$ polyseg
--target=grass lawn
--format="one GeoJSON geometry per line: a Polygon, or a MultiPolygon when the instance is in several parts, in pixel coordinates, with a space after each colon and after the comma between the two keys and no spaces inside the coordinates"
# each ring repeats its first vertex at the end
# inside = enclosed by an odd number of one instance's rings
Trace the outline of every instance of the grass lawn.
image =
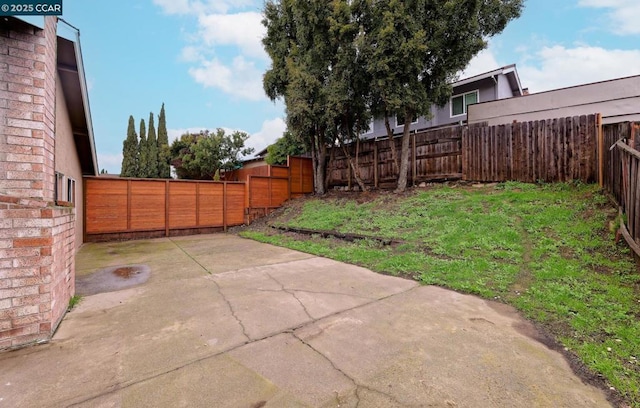
{"type": "Polygon", "coordinates": [[[259,223],[240,233],[246,237],[366,267],[378,272],[409,277],[419,281],[506,302],[543,327],[596,374],[603,376],[607,385],[616,389],[628,404],[640,408],[640,269],[623,243],[615,244],[616,211],[595,186],[567,184],[534,185],[509,182],[483,188],[440,186],[412,192],[403,196],[384,193],[333,196],[295,201],[267,221],[272,225],[296,228],[359,234],[396,240],[391,246],[372,239],[349,242],[332,238],[285,233],[259,223]]]}

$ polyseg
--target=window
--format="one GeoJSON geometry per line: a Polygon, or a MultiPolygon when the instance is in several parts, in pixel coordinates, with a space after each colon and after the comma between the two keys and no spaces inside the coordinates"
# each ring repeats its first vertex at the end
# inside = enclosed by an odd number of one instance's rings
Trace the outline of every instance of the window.
{"type": "MultiPolygon", "coordinates": [[[[405,119],[403,115],[396,115],[396,127],[404,126],[405,123],[405,119]]],[[[412,119],[413,119],[411,123],[411,124],[415,124],[418,123],[418,119],[417,116],[414,115],[412,119]]]]}
{"type": "Polygon", "coordinates": [[[372,119],[369,124],[369,128],[368,130],[363,133],[365,134],[370,134],[374,133],[374,120],[372,119]]]}
{"type": "Polygon", "coordinates": [[[76,200],[76,182],[74,178],[68,177],[61,173],[57,172],[55,174],[56,179],[55,188],[55,200],[57,205],[66,205],[64,206],[74,205],[76,200]]]}
{"type": "Polygon", "coordinates": [[[450,102],[451,110],[451,117],[463,115],[467,114],[467,106],[471,104],[477,103],[479,100],[479,92],[480,91],[476,90],[471,92],[454,96],[451,99],[451,104],[450,102]]]}

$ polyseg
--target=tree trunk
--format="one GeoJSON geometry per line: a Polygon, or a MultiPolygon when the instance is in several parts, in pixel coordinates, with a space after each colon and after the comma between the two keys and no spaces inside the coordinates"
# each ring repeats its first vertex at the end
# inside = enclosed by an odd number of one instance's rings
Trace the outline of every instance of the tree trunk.
{"type": "Polygon", "coordinates": [[[385,111],[385,118],[384,120],[387,133],[390,144],[390,148],[392,153],[392,157],[395,168],[393,169],[397,172],[399,167],[398,160],[397,150],[396,148],[394,139],[393,130],[391,129],[388,117],[388,115],[385,111]]]}
{"type": "Polygon", "coordinates": [[[326,156],[326,147],[324,141],[324,135],[317,131],[314,137],[314,141],[312,149],[312,160],[314,169],[314,191],[316,195],[325,195],[325,182],[326,156]]]}
{"type": "MultiPolygon", "coordinates": [[[[347,148],[343,142],[342,138],[338,138],[343,151],[353,172],[355,180],[362,191],[367,191],[368,187],[365,184],[360,175],[359,168],[357,164],[357,156],[358,152],[356,149],[356,160],[355,163],[347,148]]],[[[359,141],[356,142],[359,144],[359,141]]]]}
{"type": "Polygon", "coordinates": [[[329,175],[333,170],[334,161],[335,157],[335,145],[332,145],[330,152],[328,163],[326,171],[327,174],[325,178],[325,182],[324,187],[325,185],[325,191],[328,191],[329,187],[329,183],[330,179],[329,175]]]}
{"type": "MultiPolygon", "coordinates": [[[[398,178],[397,187],[394,193],[401,193],[405,191],[407,186],[407,179],[409,167],[409,157],[410,135],[410,123],[405,120],[403,131],[401,153],[401,157],[400,168],[398,178]]],[[[408,115],[404,117],[412,117],[408,115]]]]}

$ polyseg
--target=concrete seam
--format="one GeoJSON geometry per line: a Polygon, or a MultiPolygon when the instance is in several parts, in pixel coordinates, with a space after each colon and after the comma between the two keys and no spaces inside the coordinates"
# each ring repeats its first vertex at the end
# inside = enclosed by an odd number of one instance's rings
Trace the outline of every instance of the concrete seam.
{"type": "MultiPolygon", "coordinates": [[[[144,383],[171,373],[179,371],[191,365],[218,357],[224,354],[232,352],[245,346],[275,337],[284,334],[290,334],[299,339],[293,332],[326,318],[337,316],[343,313],[349,312],[396,296],[408,293],[421,287],[417,284],[408,289],[379,298],[373,300],[354,307],[336,312],[308,322],[303,323],[297,326],[285,329],[279,332],[270,334],[258,339],[252,339],[247,335],[248,341],[234,346],[193,360],[185,363],[177,367],[171,368],[162,372],[150,375],[144,378],[131,380],[123,383],[119,382],[111,386],[109,390],[73,403],[67,403],[68,407],[78,406],[101,397],[130,387],[135,385],[144,383]]],[[[394,400],[394,398],[385,394],[380,391],[358,384],[354,382],[355,386],[384,395],[394,400]]],[[[205,271],[206,269],[196,261],[205,271]]],[[[187,252],[176,244],[185,253],[187,252]]],[[[72,398],[65,401],[74,400],[72,398]]],[[[346,378],[352,379],[349,377],[345,375],[346,378]]],[[[193,259],[188,253],[187,255],[193,259]]],[[[241,325],[244,331],[244,326],[241,325]]]]}
{"type": "Polygon", "coordinates": [[[305,313],[312,322],[317,320],[314,317],[313,318],[304,304],[297,296],[294,292],[285,288],[284,285],[275,278],[270,274],[267,271],[265,274],[271,279],[279,285],[281,286],[281,291],[282,291],[292,296],[300,305],[303,309],[305,313]]]}
{"type": "MultiPolygon", "coordinates": [[[[233,317],[237,321],[241,328],[244,336],[247,338],[248,342],[252,340],[247,333],[246,328],[239,317],[237,316],[235,311],[231,303],[227,298],[223,292],[219,284],[215,280],[211,279],[215,286],[218,292],[224,301],[227,305],[233,317]]],[[[168,239],[186,255],[198,265],[206,272],[211,275],[212,273],[176,242],[170,238],[168,239]]]]}

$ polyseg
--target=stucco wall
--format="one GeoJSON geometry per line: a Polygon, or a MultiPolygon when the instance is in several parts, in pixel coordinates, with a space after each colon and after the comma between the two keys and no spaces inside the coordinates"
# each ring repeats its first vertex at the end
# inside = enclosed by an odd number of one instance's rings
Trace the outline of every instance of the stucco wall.
{"type": "Polygon", "coordinates": [[[75,242],[76,248],[81,247],[83,240],[83,222],[84,218],[83,207],[83,189],[81,165],[76,148],[67,107],[62,89],[59,76],[57,76],[56,99],[55,157],[55,171],[59,172],[69,177],[73,178],[76,182],[76,200],[75,207],[76,217],[75,242]]]}
{"type": "Polygon", "coordinates": [[[599,113],[603,114],[603,123],[615,123],[623,121],[635,121],[640,120],[640,76],[630,77],[538,93],[515,98],[477,104],[469,107],[469,123],[487,122],[491,125],[510,123],[514,121],[531,121],[562,117],[599,113]]]}

